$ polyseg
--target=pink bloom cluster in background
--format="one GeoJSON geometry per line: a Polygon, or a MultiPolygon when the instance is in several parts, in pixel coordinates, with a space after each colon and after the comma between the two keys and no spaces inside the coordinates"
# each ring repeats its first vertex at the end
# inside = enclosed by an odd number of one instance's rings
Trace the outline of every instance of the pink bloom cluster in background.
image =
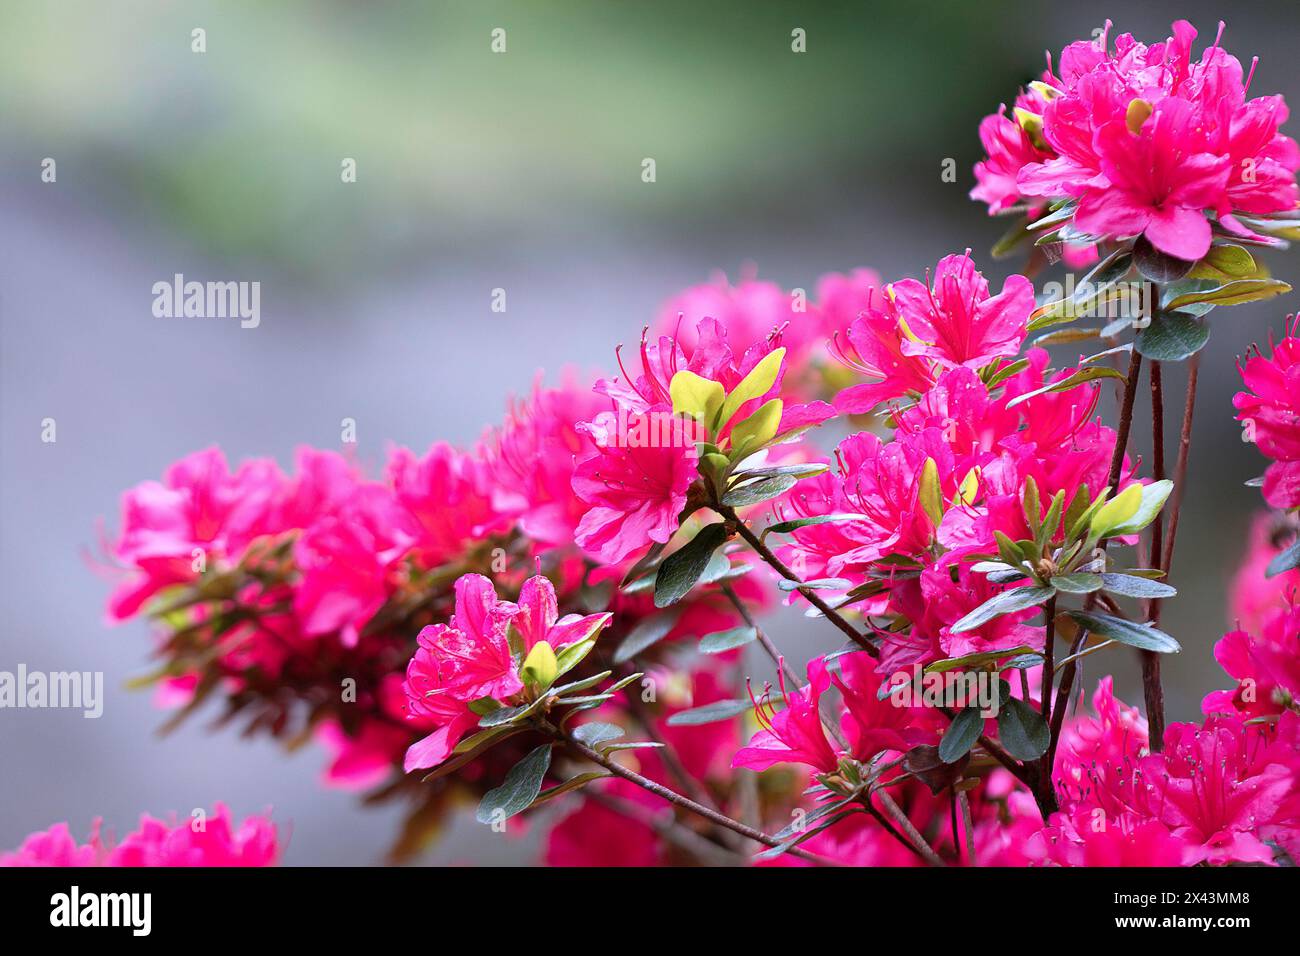
{"type": "Polygon", "coordinates": [[[1054,72],[1051,67],[1016,100],[1013,116],[1002,110],[984,120],[979,130],[988,158],[976,166],[977,187],[970,194],[998,214],[1020,204],[1040,208],[1048,202],[1073,202],[1072,238],[1076,243],[1144,236],[1157,250],[1190,262],[1206,255],[1215,223],[1224,233],[1266,242],[1249,224],[1249,216],[1293,211],[1297,198],[1295,174],[1300,165],[1300,148],[1278,131],[1288,114],[1281,96],[1247,97],[1250,80],[1239,61],[1214,42],[1195,60],[1191,50],[1197,31],[1185,21],[1176,22],[1170,39],[1147,46],[1125,33],[1110,41],[1110,23],[1098,41],[1077,41],[1064,49],[1054,72]]]}
{"type": "Polygon", "coordinates": [[[1247,391],[1238,392],[1234,399],[1238,420],[1243,423],[1244,439],[1255,443],[1261,453],[1273,460],[1264,475],[1263,492],[1266,502],[1277,508],[1300,508],[1300,338],[1296,335],[1300,326],[1300,316],[1293,316],[1288,321],[1285,335],[1280,342],[1272,343],[1272,354],[1267,357],[1256,348],[1239,367],[1247,391]]]}
{"type": "Polygon", "coordinates": [[[282,851],[276,825],[266,816],[251,816],[237,824],[224,804],[216,803],[210,816],[179,822],[173,819],[171,823],[143,814],[139,826],[117,842],[101,838],[99,820],[94,823],[90,837],[84,844],[77,841],[66,822],[55,824],[46,830],[32,834],[14,851],[0,854],[0,866],[21,867],[233,867],[254,867],[275,865],[282,851]]]}

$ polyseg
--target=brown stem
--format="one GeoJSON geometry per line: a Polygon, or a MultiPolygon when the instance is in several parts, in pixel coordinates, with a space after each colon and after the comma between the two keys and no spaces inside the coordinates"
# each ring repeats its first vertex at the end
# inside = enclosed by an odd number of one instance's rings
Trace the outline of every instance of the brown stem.
{"type": "MultiPolygon", "coordinates": [[[[712,822],[772,848],[783,845],[781,840],[746,825],[657,783],[627,768],[570,736],[549,723],[538,722],[538,728],[579,755],[597,764],[617,776],[642,788],[674,805],[690,811],[712,822]]],[[[797,857],[821,864],[831,863],[823,858],[794,847],[787,852],[797,857]]]]}
{"type": "Polygon", "coordinates": [[[1167,574],[1171,567],[1174,547],[1185,490],[1192,431],[1192,426],[1197,390],[1200,353],[1192,356],[1188,364],[1188,384],[1181,429],[1179,450],[1174,475],[1173,501],[1171,505],[1168,532],[1159,566],[1167,574]]]}
{"type": "Polygon", "coordinates": [[[873,657],[879,657],[879,650],[861,633],[812,589],[803,586],[799,577],[778,558],[729,506],[719,504],[714,507],[762,559],[786,579],[799,585],[797,590],[803,596],[841,631],[873,657]]]}
{"type": "MultiPolygon", "coordinates": [[[[1164,723],[1164,700],[1160,654],[1147,650],[1141,652],[1141,659],[1145,705],[1152,739],[1162,738],[1164,723]]],[[[1165,478],[1163,412],[1163,386],[1161,362],[1153,361],[1150,367],[1152,414],[1153,478],[1158,481],[1165,478]]],[[[1150,553],[1157,562],[1162,553],[1163,520],[1158,514],[1152,524],[1150,553]]],[[[1151,599],[1146,602],[1146,618],[1158,624],[1160,600],[1151,599]]],[[[1155,746],[1157,753],[1161,747],[1155,746]]]]}
{"type": "Polygon", "coordinates": [[[1135,346],[1131,353],[1123,394],[1116,436],[1116,440],[1109,471],[1108,480],[1112,493],[1117,491],[1121,475],[1124,456],[1126,452],[1130,433],[1137,388],[1143,358],[1135,346]]]}
{"type": "MultiPolygon", "coordinates": [[[[942,860],[935,854],[898,805],[888,793],[880,792],[881,801],[886,811],[908,835],[910,840],[902,835],[884,819],[870,802],[869,796],[862,801],[864,806],[892,836],[918,856],[935,865],[943,865],[942,860]]],[[[760,644],[775,664],[785,675],[787,680],[797,689],[802,690],[806,683],[791,669],[770,639],[757,623],[747,607],[729,584],[722,584],[722,590],[750,628],[754,629],[760,644]]],[[[840,730],[832,721],[826,721],[826,728],[841,750],[848,751],[848,744],[840,730]]]]}

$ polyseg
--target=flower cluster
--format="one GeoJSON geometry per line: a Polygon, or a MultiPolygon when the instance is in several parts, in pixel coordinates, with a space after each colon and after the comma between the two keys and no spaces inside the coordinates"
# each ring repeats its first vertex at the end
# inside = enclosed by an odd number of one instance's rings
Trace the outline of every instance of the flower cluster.
{"type": "MultiPolygon", "coordinates": [[[[1169,40],[1147,47],[1128,36],[1074,44],[1006,110],[984,120],[975,196],[996,212],[1025,211],[1019,238],[1064,245],[1068,266],[1099,258],[1083,286],[1056,300],[1016,273],[991,286],[966,249],[917,276],[886,283],[872,270],[823,276],[812,296],[749,277],[686,289],[643,332],[634,358],[615,350],[619,375],[533,391],[472,449],[391,450],[380,480],[340,453],[302,449],[290,475],[267,459],[229,467],[219,450],[200,451],[126,494],[112,557],[126,570],[109,608],[116,621],[145,613],[160,626],[158,680],[185,715],[215,693],[254,729],[294,742],[314,736],[335,750],[329,781],[407,796],[413,805],[396,855],[413,853],[466,795],[491,827],[554,800],[543,856],[550,865],[767,864],[1173,865],[1294,862],[1300,849],[1300,567],[1294,514],[1261,517],[1233,589],[1233,627],[1214,651],[1235,686],[1206,696],[1201,723],[1165,723],[1158,656],[1182,650],[1161,625],[1187,456],[1171,475],[1128,454],[1143,361],[1172,365],[1205,348],[1211,310],[1287,292],[1243,247],[1293,237],[1300,149],[1278,131],[1287,111],[1280,97],[1247,98],[1242,66],[1216,43],[1192,60],[1193,29],[1180,21],[1169,40]],[[779,594],[844,645],[795,667],[775,647],[757,617],[779,594]],[[1141,662],[1145,712],[1120,702],[1103,676],[1085,712],[1082,659],[1141,662]],[[1144,316],[1036,334],[1108,305],[1135,274],[1159,285],[1144,316]],[[1095,340],[1103,346],[1065,362],[1044,347],[1095,340]],[[1117,385],[1117,426],[1102,423],[1107,385],[1117,385]]],[[[1249,436],[1272,461],[1262,487],[1274,508],[1300,508],[1300,340],[1292,326],[1270,356],[1249,355],[1236,405],[1249,436]]],[[[27,842],[17,859],[184,859],[194,842],[151,824],[116,847],[79,846],[59,827],[27,842]]],[[[235,839],[217,841],[274,858],[274,834],[235,839]]]]}
{"type": "Polygon", "coordinates": [[[979,133],[989,157],[976,166],[977,185],[970,195],[988,204],[991,214],[1026,205],[1038,211],[1051,204],[1052,228],[1062,230],[1061,239],[1081,244],[1142,236],[1158,251],[1190,263],[1206,255],[1215,233],[1268,242],[1267,215],[1294,211],[1298,194],[1295,179],[1300,153],[1294,141],[1278,132],[1288,113],[1281,96],[1247,97],[1250,80],[1239,60],[1219,46],[1219,37],[1195,60],[1191,51],[1197,32],[1186,20],[1174,23],[1171,38],[1148,46],[1123,33],[1110,45],[1110,22],[1096,41],[1079,41],[1064,48],[1055,71],[1050,67],[1017,98],[1010,116],[1004,108],[982,122],[979,133]]]}
{"type": "Polygon", "coordinates": [[[282,850],[276,826],[267,816],[250,816],[237,825],[224,805],[217,802],[211,815],[181,823],[164,821],[144,814],[138,827],[118,841],[106,840],[100,836],[101,823],[97,820],[87,841],[79,844],[66,823],[58,823],[43,831],[29,835],[15,851],[0,854],[0,866],[17,867],[254,867],[275,865],[282,850]]]}

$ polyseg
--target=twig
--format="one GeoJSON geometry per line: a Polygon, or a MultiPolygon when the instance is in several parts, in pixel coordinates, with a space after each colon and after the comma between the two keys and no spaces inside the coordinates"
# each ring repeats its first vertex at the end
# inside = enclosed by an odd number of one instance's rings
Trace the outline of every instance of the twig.
{"type": "Polygon", "coordinates": [[[879,650],[860,632],[812,589],[804,586],[798,576],[777,557],[729,506],[715,503],[714,507],[761,558],[786,579],[798,585],[797,590],[803,596],[842,632],[872,656],[879,658],[879,650]]]}
{"type": "MultiPolygon", "coordinates": [[[[582,743],[547,722],[537,722],[538,728],[579,755],[597,764],[617,776],[642,788],[674,805],[690,811],[712,822],[772,848],[783,845],[780,840],[699,803],[635,772],[582,743]]],[[[792,847],[787,852],[794,856],[824,865],[838,865],[817,855],[792,847]]]]}

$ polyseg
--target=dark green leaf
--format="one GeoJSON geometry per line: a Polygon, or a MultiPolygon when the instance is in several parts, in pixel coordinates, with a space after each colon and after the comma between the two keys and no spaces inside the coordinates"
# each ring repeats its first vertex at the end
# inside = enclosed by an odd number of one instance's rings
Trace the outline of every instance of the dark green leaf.
{"type": "Polygon", "coordinates": [[[1208,322],[1189,313],[1174,311],[1162,313],[1153,318],[1150,325],[1138,332],[1135,341],[1136,350],[1145,357],[1156,361],[1175,362],[1184,360],[1202,349],[1208,341],[1210,332],[1208,322]]]}
{"type": "Polygon", "coordinates": [[[622,737],[624,733],[623,729],[617,725],[596,721],[581,724],[572,731],[573,738],[589,747],[595,747],[599,744],[622,737]]]}
{"type": "Polygon", "coordinates": [[[999,739],[1005,749],[1014,757],[1023,761],[1036,760],[1046,752],[1050,742],[1050,730],[1039,712],[1018,698],[1010,698],[1002,702],[997,719],[999,739]]]}
{"type": "Polygon", "coordinates": [[[761,532],[764,539],[768,534],[787,533],[806,527],[827,523],[844,521],[863,520],[863,516],[858,514],[830,514],[818,516],[809,517],[778,522],[768,526],[761,532]]]}
{"type": "Polygon", "coordinates": [[[677,603],[690,591],[707,568],[713,553],[727,538],[727,530],[721,522],[704,526],[691,541],[665,559],[658,569],[656,576],[654,602],[656,607],[663,608],[677,603]]]}
{"type": "Polygon", "coordinates": [[[1177,592],[1174,588],[1166,584],[1143,577],[1120,573],[1105,573],[1101,576],[1105,590],[1112,593],[1135,598],[1163,598],[1175,596],[1177,592]]]}
{"type": "Polygon", "coordinates": [[[966,707],[959,712],[943,735],[938,748],[938,756],[945,763],[954,763],[966,755],[974,745],[983,731],[984,720],[977,707],[966,707]]]}
{"type": "Polygon", "coordinates": [[[1100,589],[1103,585],[1102,577],[1096,574],[1080,572],[1070,574],[1053,576],[1051,580],[1052,585],[1060,591],[1073,594],[1088,594],[1100,589]]]}
{"type": "MultiPolygon", "coordinates": [[[[753,703],[748,698],[718,701],[698,707],[678,712],[668,717],[666,723],[671,726],[691,726],[711,723],[729,719],[745,713],[752,709],[753,703]]],[[[773,696],[773,702],[778,701],[780,696],[773,696]]]]}
{"type": "Polygon", "coordinates": [[[616,664],[622,664],[636,656],[667,636],[675,626],[680,616],[680,609],[650,616],[639,621],[619,644],[614,653],[612,661],[616,664]]]}
{"type": "Polygon", "coordinates": [[[954,633],[960,633],[976,629],[995,617],[1042,604],[1057,592],[1054,587],[1026,586],[1009,589],[994,596],[958,621],[950,630],[954,633]]]}
{"type": "Polygon", "coordinates": [[[1067,611],[1066,613],[1080,625],[1094,634],[1141,649],[1164,653],[1177,653],[1182,649],[1177,641],[1169,635],[1155,628],[1097,612],[1067,611]]]}
{"type": "Polygon", "coordinates": [[[743,626],[707,635],[700,640],[698,648],[701,653],[710,654],[715,654],[741,647],[755,641],[758,633],[755,628],[743,626]]]}
{"type": "Polygon", "coordinates": [[[1271,560],[1266,569],[1266,577],[1271,578],[1282,574],[1290,570],[1300,566],[1300,537],[1297,540],[1271,560]]]}
{"type": "Polygon", "coordinates": [[[476,818],[480,823],[491,824],[500,819],[508,819],[530,806],[540,793],[543,780],[550,764],[552,744],[548,742],[537,747],[516,764],[507,774],[503,783],[486,794],[478,806],[476,818]]]}
{"type": "Polygon", "coordinates": [[[759,503],[779,496],[794,486],[800,479],[791,475],[782,475],[764,479],[732,488],[725,493],[722,499],[722,504],[732,507],[743,507],[759,503]]]}
{"type": "Polygon", "coordinates": [[[1190,272],[1195,263],[1170,256],[1154,248],[1145,237],[1139,237],[1133,248],[1134,263],[1143,276],[1153,282],[1164,284],[1179,280],[1190,272]]]}

